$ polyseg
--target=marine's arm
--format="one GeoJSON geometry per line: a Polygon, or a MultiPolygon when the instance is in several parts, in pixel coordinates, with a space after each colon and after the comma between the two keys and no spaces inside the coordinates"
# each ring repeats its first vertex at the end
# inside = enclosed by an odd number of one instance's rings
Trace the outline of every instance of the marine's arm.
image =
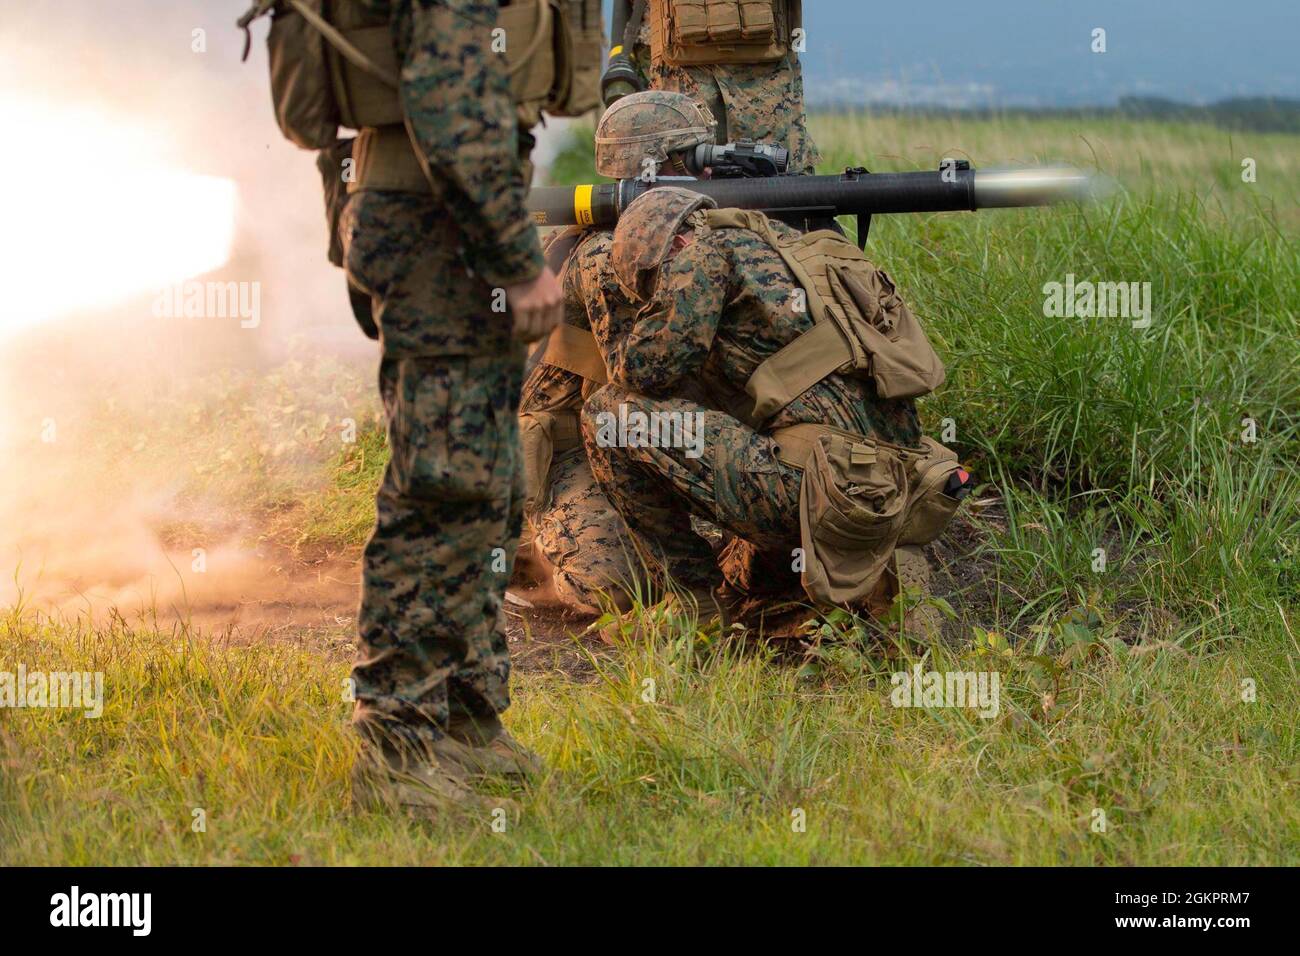
{"type": "MultiPolygon", "coordinates": [[[[521,412],[553,412],[580,408],[582,403],[583,378],[576,373],[546,362],[539,362],[524,383],[521,401],[521,412]]],[[[587,304],[578,269],[573,262],[561,272],[561,285],[563,293],[563,323],[584,330],[589,329],[587,304]]],[[[573,258],[578,257],[586,246],[586,241],[574,250],[573,258]]]]}
{"type": "Polygon", "coordinates": [[[693,241],[662,267],[653,298],[641,309],[626,336],[612,343],[607,357],[611,380],[654,398],[673,394],[686,382],[697,378],[714,340],[729,293],[731,274],[729,257],[711,237],[693,241]]]}
{"type": "Polygon", "coordinates": [[[516,109],[509,86],[504,57],[488,47],[499,9],[495,0],[398,0],[408,15],[410,34],[401,71],[401,99],[415,146],[426,157],[431,175],[440,182],[442,198],[465,235],[467,261],[490,284],[505,287],[518,324],[530,327],[560,318],[560,290],[552,274],[544,266],[535,227],[525,208],[526,186],[519,149],[516,109]]]}

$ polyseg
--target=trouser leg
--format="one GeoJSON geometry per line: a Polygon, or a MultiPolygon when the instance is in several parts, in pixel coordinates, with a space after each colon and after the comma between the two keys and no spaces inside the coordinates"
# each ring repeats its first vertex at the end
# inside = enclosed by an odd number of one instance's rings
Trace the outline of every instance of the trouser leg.
{"type": "Polygon", "coordinates": [[[515,463],[514,411],[518,398],[519,368],[511,358],[385,359],[381,373],[392,455],[377,500],[377,523],[364,551],[362,600],[359,619],[360,655],[353,674],[358,705],[355,719],[363,730],[382,727],[386,733],[437,738],[451,716],[490,716],[507,708],[509,665],[502,600],[521,526],[523,495],[515,463]]]}
{"type": "Polygon", "coordinates": [[[640,594],[643,589],[636,553],[628,540],[626,526],[618,511],[611,506],[594,477],[584,451],[580,447],[557,456],[549,471],[549,491],[545,508],[533,516],[534,544],[552,567],[556,596],[569,607],[584,612],[600,611],[603,596],[619,606],[629,606],[631,596],[640,594]]]}
{"type": "Polygon", "coordinates": [[[639,549],[662,561],[670,574],[690,588],[716,585],[722,579],[711,547],[691,529],[690,517],[692,513],[763,549],[788,550],[798,546],[799,527],[798,508],[799,472],[778,461],[771,440],[728,415],[684,399],[651,399],[609,384],[588,398],[581,423],[592,471],[611,504],[621,513],[639,549]],[[642,415],[650,430],[651,441],[635,437],[642,415]],[[681,441],[654,440],[656,433],[660,439],[677,435],[681,441]]]}

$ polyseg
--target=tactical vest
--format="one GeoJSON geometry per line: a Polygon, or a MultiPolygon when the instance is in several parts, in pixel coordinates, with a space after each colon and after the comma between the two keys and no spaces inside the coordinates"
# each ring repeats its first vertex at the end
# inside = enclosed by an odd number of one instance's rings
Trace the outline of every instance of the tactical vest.
{"type": "MultiPolygon", "coordinates": [[[[273,99],[277,121],[286,137],[305,149],[324,149],[333,145],[339,126],[362,131],[354,151],[355,177],[349,189],[377,188],[424,192],[430,189],[422,157],[411,145],[398,92],[400,68],[387,19],[378,19],[357,0],[258,0],[239,22],[246,32],[251,21],[269,12],[274,14],[268,40],[273,99]]],[[[501,38],[514,98],[528,124],[543,110],[561,116],[579,116],[598,106],[602,32],[599,0],[516,0],[501,7],[496,24],[501,33],[483,38],[486,45],[501,38]]]]}
{"type": "Polygon", "coordinates": [[[794,31],[802,26],[801,0],[650,0],[650,42],[652,59],[673,66],[770,63],[782,60],[790,51],[794,31]]]}
{"type": "Polygon", "coordinates": [[[744,386],[752,405],[742,416],[757,429],[793,400],[830,375],[836,373],[872,379],[877,397],[888,399],[916,398],[932,391],[945,381],[945,369],[916,318],[898,295],[890,276],[873,265],[857,246],[836,231],[822,230],[788,237],[778,234],[765,214],[754,210],[714,209],[697,213],[703,231],[743,227],[761,236],[777,251],[803,290],[806,308],[815,324],[758,366],[744,386]]]}
{"type": "MultiPolygon", "coordinates": [[[[958,509],[961,500],[947,492],[955,474],[963,490],[969,480],[955,453],[927,436],[913,449],[815,422],[771,429],[777,457],[802,473],[799,509],[801,545],[806,559],[800,582],[812,601],[821,605],[860,605],[876,592],[897,546],[926,544],[938,537],[958,509]]],[[[760,211],[713,209],[694,213],[697,230],[745,228],[763,237],[779,254],[803,290],[814,325],[759,365],[744,385],[748,403],[738,414],[757,430],[794,399],[830,375],[840,374],[871,378],[881,398],[911,398],[928,393],[944,382],[944,368],[916,319],[899,296],[887,274],[869,262],[858,247],[838,233],[826,230],[792,236],[781,236],[760,211]]]]}

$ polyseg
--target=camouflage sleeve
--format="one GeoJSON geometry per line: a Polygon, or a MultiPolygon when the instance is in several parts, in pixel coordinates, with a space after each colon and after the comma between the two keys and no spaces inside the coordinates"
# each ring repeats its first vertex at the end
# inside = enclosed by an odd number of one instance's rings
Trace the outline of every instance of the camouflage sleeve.
{"type": "Polygon", "coordinates": [[[465,236],[468,264],[492,285],[510,285],[536,277],[544,265],[535,228],[525,209],[526,188],[519,148],[516,108],[509,87],[504,57],[489,49],[498,11],[497,0],[398,0],[409,12],[409,40],[401,73],[401,97],[413,138],[428,161],[432,175],[442,181],[445,200],[465,236]]]}
{"type": "Polygon", "coordinates": [[[612,237],[608,232],[597,232],[585,238],[576,246],[565,267],[561,279],[565,313],[564,322],[586,330],[591,330],[591,311],[595,296],[599,293],[601,279],[609,270],[609,259],[612,237]]]}
{"type": "Polygon", "coordinates": [[[607,357],[611,380],[652,397],[668,396],[678,390],[683,382],[697,378],[714,340],[731,284],[730,260],[725,251],[714,243],[711,237],[700,237],[662,267],[654,297],[640,312],[624,340],[613,344],[607,357]]]}

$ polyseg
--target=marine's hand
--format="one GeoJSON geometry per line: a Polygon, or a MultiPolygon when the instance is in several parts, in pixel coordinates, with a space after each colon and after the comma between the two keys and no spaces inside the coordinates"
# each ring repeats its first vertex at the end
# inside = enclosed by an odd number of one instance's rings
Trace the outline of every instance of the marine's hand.
{"type": "Polygon", "coordinates": [[[549,333],[563,318],[563,297],[561,284],[550,268],[546,267],[537,277],[530,281],[505,287],[507,300],[513,316],[515,337],[524,341],[534,341],[549,333]]]}

